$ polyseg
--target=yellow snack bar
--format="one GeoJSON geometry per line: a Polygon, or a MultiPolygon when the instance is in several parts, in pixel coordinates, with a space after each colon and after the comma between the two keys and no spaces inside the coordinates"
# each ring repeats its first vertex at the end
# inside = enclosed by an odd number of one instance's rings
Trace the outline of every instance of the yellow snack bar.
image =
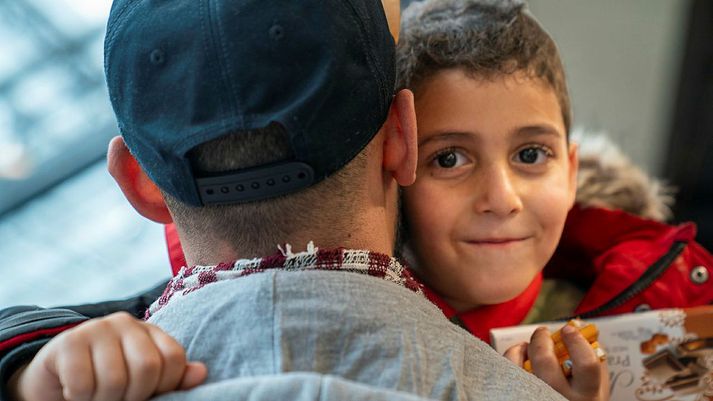
{"type": "MultiPolygon", "coordinates": [[[[580,320],[570,320],[567,324],[579,330],[595,351],[598,358],[602,361],[606,359],[606,354],[597,341],[599,333],[597,327],[593,324],[586,324],[580,320]]],[[[572,364],[566,347],[562,339],[561,328],[551,335],[554,345],[554,351],[565,375],[570,376],[572,364]]],[[[525,360],[522,367],[528,372],[532,372],[532,366],[530,360],[525,360]]]]}
{"type": "MultiPolygon", "coordinates": [[[[598,339],[599,332],[597,328],[594,324],[586,324],[580,320],[570,320],[567,325],[577,328],[589,343],[597,341],[598,339]]],[[[558,357],[558,359],[563,356],[567,355],[567,350],[562,340],[561,328],[551,335],[555,345],[555,353],[558,357]]]]}

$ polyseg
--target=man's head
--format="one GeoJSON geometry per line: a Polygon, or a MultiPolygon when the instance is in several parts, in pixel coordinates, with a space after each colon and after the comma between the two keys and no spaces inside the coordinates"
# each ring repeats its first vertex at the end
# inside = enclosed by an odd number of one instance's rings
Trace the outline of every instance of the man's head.
{"type": "Polygon", "coordinates": [[[393,146],[413,113],[410,94],[394,94],[394,44],[379,0],[320,1],[228,0],[218,1],[174,0],[157,3],[148,1],[116,1],[112,7],[105,45],[105,66],[110,95],[123,137],[110,145],[110,169],[131,202],[143,215],[163,223],[175,219],[185,245],[193,248],[193,259],[216,253],[215,248],[250,249],[260,252],[281,240],[293,238],[295,232],[347,224],[362,205],[377,172],[389,170],[395,180],[408,182],[409,167],[396,165],[410,157],[410,150],[393,146]],[[132,155],[111,156],[123,152],[124,142],[132,155]],[[160,191],[148,191],[153,183],[160,191]],[[135,182],[148,184],[136,188],[135,182]]]}
{"type": "Polygon", "coordinates": [[[486,79],[498,79],[518,73],[540,80],[554,91],[560,106],[567,134],[571,127],[571,109],[564,70],[555,42],[526,9],[523,0],[430,0],[413,4],[404,12],[400,42],[397,51],[397,88],[411,88],[416,93],[420,84],[440,71],[450,69],[461,69],[473,78],[486,79]]]}

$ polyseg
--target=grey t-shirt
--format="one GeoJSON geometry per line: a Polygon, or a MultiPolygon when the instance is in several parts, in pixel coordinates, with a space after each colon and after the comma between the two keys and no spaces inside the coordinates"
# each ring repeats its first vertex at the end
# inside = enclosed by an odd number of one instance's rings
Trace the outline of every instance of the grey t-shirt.
{"type": "Polygon", "coordinates": [[[369,276],[341,271],[294,271],[270,270],[235,279],[211,283],[187,295],[173,299],[149,319],[185,346],[189,359],[206,362],[209,372],[206,384],[188,392],[165,395],[160,400],[218,399],[284,399],[284,394],[295,394],[291,399],[304,400],[340,399],[339,392],[351,387],[355,396],[371,389],[374,395],[363,399],[399,399],[394,392],[408,393],[428,399],[449,400],[563,400],[561,396],[540,380],[509,362],[484,343],[448,321],[438,309],[422,296],[393,283],[369,276]],[[296,385],[301,391],[289,390],[296,385]]]}

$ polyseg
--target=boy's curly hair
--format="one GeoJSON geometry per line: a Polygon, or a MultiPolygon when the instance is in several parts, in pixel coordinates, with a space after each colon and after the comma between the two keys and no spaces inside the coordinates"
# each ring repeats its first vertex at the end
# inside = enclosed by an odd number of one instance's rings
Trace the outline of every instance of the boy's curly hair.
{"type": "Polygon", "coordinates": [[[420,84],[440,70],[451,68],[460,68],[475,77],[489,79],[517,72],[524,72],[530,76],[541,79],[554,90],[559,102],[566,131],[569,135],[571,124],[571,107],[562,63],[555,42],[527,10],[523,0],[425,0],[413,3],[403,12],[400,37],[397,49],[397,89],[409,88],[417,91],[420,84]]]}

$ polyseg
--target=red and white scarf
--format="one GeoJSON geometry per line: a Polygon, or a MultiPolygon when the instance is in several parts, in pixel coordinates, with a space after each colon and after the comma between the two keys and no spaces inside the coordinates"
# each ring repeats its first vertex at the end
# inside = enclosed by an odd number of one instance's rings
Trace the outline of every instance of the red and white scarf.
{"type": "Polygon", "coordinates": [[[345,271],[377,277],[404,287],[419,294],[423,295],[423,285],[415,279],[412,273],[396,259],[383,254],[362,250],[353,250],[341,248],[329,250],[323,250],[316,248],[311,241],[307,246],[307,251],[293,254],[290,245],[286,244],[286,251],[281,248],[279,252],[271,256],[252,259],[242,259],[229,263],[221,263],[215,266],[203,266],[183,267],[169,283],[162,296],[150,306],[145,315],[146,319],[157,312],[171,300],[181,297],[200,289],[208,284],[220,281],[229,280],[272,269],[281,269],[287,271],[326,270],[334,270],[345,271]]]}

